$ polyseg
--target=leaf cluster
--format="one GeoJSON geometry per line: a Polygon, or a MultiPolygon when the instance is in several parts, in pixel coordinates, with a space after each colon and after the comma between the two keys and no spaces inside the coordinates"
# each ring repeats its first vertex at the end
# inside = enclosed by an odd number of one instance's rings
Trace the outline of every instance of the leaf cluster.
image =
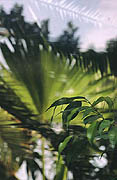
{"type": "MultiPolygon", "coordinates": [[[[76,118],[80,112],[82,115],[82,123],[86,126],[87,130],[87,137],[90,143],[93,144],[96,139],[108,139],[112,148],[115,148],[115,146],[117,143],[117,132],[116,134],[117,127],[116,127],[114,119],[110,118],[104,118],[103,114],[100,112],[96,106],[103,102],[107,103],[109,109],[112,110],[113,106],[113,102],[111,98],[107,96],[108,97],[100,97],[92,103],[90,103],[85,97],[79,96],[75,96],[77,97],[72,97],[68,98],[66,97],[56,100],[47,110],[53,107],[57,107],[56,108],[61,105],[67,105],[61,113],[62,113],[62,123],[63,127],[65,130],[69,130],[69,128],[70,124],[74,118],[76,118]],[[86,104],[88,105],[83,105],[86,104]]],[[[60,146],[60,153],[65,148],[71,137],[72,136],[68,136],[60,146]]]]}

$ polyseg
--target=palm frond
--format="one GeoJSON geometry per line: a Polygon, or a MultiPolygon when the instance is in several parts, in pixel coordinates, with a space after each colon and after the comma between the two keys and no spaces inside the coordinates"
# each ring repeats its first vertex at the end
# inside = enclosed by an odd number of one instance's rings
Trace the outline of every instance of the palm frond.
{"type": "MultiPolygon", "coordinates": [[[[100,75],[98,73],[82,71],[82,69],[78,69],[74,64],[74,59],[72,56],[70,64],[68,59],[62,55],[60,56],[50,50],[48,45],[44,49],[41,43],[42,48],[40,49],[40,42],[37,35],[36,40],[32,38],[28,38],[25,35],[22,39],[17,37],[9,37],[8,39],[10,42],[12,47],[12,51],[6,42],[0,44],[2,52],[9,67],[9,70],[1,66],[0,79],[0,107],[8,112],[6,119],[3,113],[0,124],[1,134],[1,143],[0,141],[1,149],[6,141],[8,148],[7,146],[8,153],[14,153],[14,158],[16,158],[19,151],[24,155],[21,159],[26,160],[25,154],[24,150],[29,151],[28,157],[31,151],[29,147],[32,141],[23,133],[31,132],[35,130],[39,133],[46,138],[50,140],[54,148],[57,149],[60,138],[64,138],[62,133],[62,137],[54,132],[49,126],[45,127],[38,126],[34,123],[38,120],[34,115],[39,115],[39,119],[39,123],[45,121],[49,122],[51,116],[44,112],[50,104],[55,100],[61,97],[66,96],[70,96],[81,95],[91,99],[92,97],[96,98],[92,93],[101,91],[102,88],[105,83],[108,83],[106,77],[99,79],[100,75]],[[24,131],[26,127],[29,131],[24,131]],[[14,150],[18,148],[18,151],[14,150]],[[17,123],[17,119],[19,120],[17,123]]],[[[109,84],[108,88],[113,86],[113,79],[109,84]]],[[[28,163],[34,164],[33,157],[31,162],[28,158],[28,163]]],[[[77,124],[82,123],[77,120],[77,124]]],[[[5,153],[1,156],[5,158],[5,153]]],[[[61,119],[57,117],[57,121],[61,119]]],[[[34,173],[33,168],[32,169],[32,173],[34,173]]],[[[86,145],[85,142],[83,147],[86,145]]]]}
{"type": "Polygon", "coordinates": [[[1,76],[0,79],[0,107],[7,111],[8,113],[12,115],[23,123],[25,123],[30,120],[30,122],[32,118],[33,119],[35,115],[32,112],[21,100],[15,92],[2,78],[1,76]]]}
{"type": "MultiPolygon", "coordinates": [[[[89,9],[87,6],[83,6],[79,1],[67,0],[59,0],[61,1],[55,0],[35,0],[35,9],[37,7],[39,8],[40,5],[44,6],[46,8],[50,9],[51,11],[58,12],[60,17],[63,19],[67,18],[68,16],[73,19],[77,19],[81,21],[90,22],[94,24],[99,26],[105,24],[114,26],[115,25],[111,23],[109,24],[109,22],[105,20],[105,17],[103,17],[100,11],[100,10],[89,9]]],[[[30,5],[28,5],[30,11],[34,19],[34,20],[38,22],[38,17],[35,12],[32,8],[33,6],[34,8],[34,4],[32,0],[31,2],[30,0],[30,5]],[[31,3],[33,3],[33,5],[32,7],[31,3]]]]}
{"type": "MultiPolygon", "coordinates": [[[[23,45],[20,40],[20,45],[16,43],[17,44],[12,44],[13,48],[14,48],[14,52],[13,52],[8,48],[7,44],[1,44],[1,48],[4,56],[8,65],[10,68],[12,76],[11,76],[9,71],[4,69],[7,73],[5,78],[5,74],[3,76],[5,81],[11,88],[11,90],[14,90],[17,95],[23,96],[24,98],[22,98],[24,104],[26,104],[26,100],[24,96],[24,92],[26,91],[26,93],[25,94],[29,94],[29,96],[25,95],[30,99],[30,101],[27,101],[27,104],[29,104],[33,103],[36,107],[37,111],[40,115],[44,113],[44,112],[52,101],[61,96],[68,95],[66,96],[74,95],[76,92],[81,94],[82,90],[78,87],[82,86],[82,87],[88,83],[82,83],[89,77],[94,75],[91,73],[82,73],[82,70],[77,70],[77,66],[73,66],[71,60],[71,65],[68,65],[65,57],[64,56],[60,57],[55,54],[51,51],[45,49],[41,50],[40,51],[39,47],[35,48],[35,43],[33,40],[34,46],[30,41],[25,39],[26,44],[28,48],[27,50],[24,50],[23,45]],[[13,85],[16,83],[17,87],[13,85]],[[20,89],[20,92],[18,90],[16,89],[20,89]],[[18,82],[20,82],[19,84],[18,86],[18,82]],[[24,87],[23,89],[20,87],[24,87]],[[21,92],[22,89],[23,92],[21,92]],[[31,101],[32,98],[32,102],[31,101]]],[[[20,115],[20,108],[16,107],[19,112],[15,113],[16,116],[20,115]]],[[[32,107],[30,105],[31,111],[33,106],[32,104],[32,107]]],[[[24,108],[24,105],[21,105],[22,108],[24,108]]],[[[6,94],[7,93],[7,89],[5,89],[6,94]]],[[[31,116],[31,113],[29,113],[29,116],[31,116]]],[[[26,117],[24,116],[24,117],[26,121],[26,117]]],[[[14,102],[16,102],[14,98],[14,102]]],[[[8,103],[7,101],[6,104],[8,103]]],[[[10,105],[12,108],[11,104],[10,105]]],[[[15,109],[15,104],[14,107],[15,109]]],[[[20,116],[19,119],[21,118],[20,116]]],[[[15,93],[14,96],[15,97],[15,93]]]]}
{"type": "Polygon", "coordinates": [[[31,138],[30,134],[29,136],[27,130],[20,128],[18,128],[15,126],[10,125],[14,123],[18,124],[17,119],[16,119],[10,114],[6,111],[4,109],[0,108],[0,152],[0,161],[7,169],[8,173],[13,175],[18,169],[20,165],[20,161],[22,160],[22,157],[29,153],[30,154],[32,153],[30,147],[29,149],[29,145],[31,138]],[[18,162],[17,160],[18,157],[18,162]]]}
{"type": "MultiPolygon", "coordinates": [[[[25,121],[28,119],[33,119],[37,120],[41,122],[49,120],[51,116],[47,113],[46,115],[45,111],[52,102],[58,98],[65,96],[69,96],[80,95],[85,96],[91,99],[95,91],[95,94],[102,90],[102,84],[104,84],[106,80],[106,77],[96,81],[96,76],[100,77],[100,72],[94,75],[94,71],[84,71],[76,66],[74,61],[75,61],[71,55],[71,63],[68,63],[68,60],[63,55],[59,56],[51,50],[47,44],[45,49],[44,46],[41,50],[38,38],[36,39],[30,39],[25,36],[23,40],[12,38],[14,37],[9,38],[13,50],[12,52],[6,43],[1,43],[2,52],[10,69],[10,71],[4,68],[4,75],[2,76],[7,85],[11,88],[11,90],[15,92],[14,97],[19,96],[23,104],[19,103],[20,104],[9,104],[9,96],[11,97],[10,93],[8,93],[8,89],[5,89],[6,86],[2,87],[4,91],[1,91],[10,95],[6,97],[8,100],[5,99],[5,96],[1,95],[2,100],[1,107],[5,108],[8,112],[12,114],[20,120],[22,121],[22,115],[25,121]],[[3,102],[6,102],[6,106],[3,107],[3,102]],[[34,115],[39,115],[38,118],[34,118],[34,115]],[[10,106],[8,110],[7,103],[10,106]],[[97,91],[97,89],[97,83],[99,87],[97,91]],[[23,41],[25,43],[25,47],[24,45],[23,41]],[[100,88],[99,86],[100,82],[100,88]]],[[[114,88],[112,82],[107,88],[114,88]]],[[[17,102],[15,98],[12,103],[17,102]]],[[[103,92],[107,89],[103,88],[103,92]]]]}

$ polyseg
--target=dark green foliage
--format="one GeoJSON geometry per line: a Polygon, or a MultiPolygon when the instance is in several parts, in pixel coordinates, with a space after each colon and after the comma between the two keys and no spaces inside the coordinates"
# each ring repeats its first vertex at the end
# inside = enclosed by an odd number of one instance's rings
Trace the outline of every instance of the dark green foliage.
{"type": "MultiPolygon", "coordinates": [[[[74,101],[72,100],[78,100],[78,98],[80,102],[80,100],[84,100],[85,102],[85,97],[81,96],[75,96],[77,97],[73,97],[67,98],[69,97],[64,97],[60,99],[55,101],[47,110],[48,110],[53,107],[55,107],[59,105],[69,104],[70,103],[74,101]]],[[[77,107],[77,102],[75,103],[73,103],[73,105],[76,104],[77,107]]],[[[78,102],[78,104],[79,104],[79,103],[78,102]]]]}
{"type": "Polygon", "coordinates": [[[107,74],[108,63],[107,58],[107,54],[104,52],[96,52],[95,50],[91,49],[87,50],[87,51],[82,53],[82,58],[81,63],[84,68],[88,70],[90,70],[94,72],[98,72],[96,71],[100,70],[102,76],[105,74],[107,74]]]}
{"type": "Polygon", "coordinates": [[[106,119],[102,121],[99,127],[99,132],[101,135],[103,131],[107,128],[109,128],[112,123],[113,122],[107,119],[106,119]]]}
{"type": "MultiPolygon", "coordinates": [[[[41,171],[39,172],[43,173],[42,169],[37,162],[33,159],[29,159],[31,158],[27,159],[26,158],[27,172],[27,173],[30,178],[30,174],[31,172],[32,179],[35,180],[36,180],[36,175],[35,175],[37,171],[41,171]]],[[[46,176],[45,179],[46,180],[47,180],[46,176]]]]}
{"type": "MultiPolygon", "coordinates": [[[[117,55],[116,52],[116,39],[112,40],[110,40],[107,44],[106,51],[104,52],[96,52],[96,51],[92,49],[88,49],[87,51],[83,52],[80,51],[79,39],[80,38],[75,36],[76,31],[77,33],[78,28],[74,26],[70,21],[68,24],[68,26],[66,30],[53,42],[50,37],[49,26],[49,20],[46,20],[42,22],[40,27],[35,23],[29,24],[31,23],[26,22],[23,15],[22,16],[23,8],[23,7],[17,5],[16,4],[12,10],[11,10],[9,14],[7,14],[2,8],[0,11],[1,21],[2,27],[6,28],[8,31],[7,35],[15,37],[16,39],[17,40],[21,38],[27,38],[27,43],[29,38],[34,41],[35,46],[34,51],[35,53],[38,46],[38,44],[42,44],[46,49],[45,42],[45,38],[52,47],[53,52],[57,53],[58,52],[59,52],[62,59],[62,55],[63,55],[68,58],[69,58],[69,64],[71,64],[73,56],[75,58],[77,67],[85,69],[87,71],[91,71],[96,72],[100,71],[102,77],[107,74],[108,74],[108,61],[110,66],[111,72],[115,77],[116,75],[116,65],[117,67],[116,60],[117,55]]],[[[31,50],[30,47],[29,45],[29,49],[31,50]]]]}
{"type": "Polygon", "coordinates": [[[113,39],[107,42],[107,46],[106,49],[109,61],[110,67],[112,74],[115,74],[113,75],[117,77],[117,39],[113,39]]]}
{"type": "Polygon", "coordinates": [[[65,30],[64,30],[63,34],[58,37],[55,42],[51,42],[51,44],[53,48],[53,50],[54,50],[60,53],[60,54],[63,53],[65,57],[66,56],[68,58],[69,58],[71,64],[72,56],[76,58],[76,62],[77,61],[80,55],[79,48],[80,50],[79,45],[79,37],[75,37],[75,33],[77,32],[78,28],[74,27],[72,23],[70,21],[68,24],[68,28],[65,30]]]}
{"type": "Polygon", "coordinates": [[[103,115],[98,114],[100,115],[90,115],[83,119],[85,125],[89,123],[89,124],[96,120],[103,117],[101,116],[103,115]]]}
{"type": "Polygon", "coordinates": [[[105,101],[108,105],[110,110],[112,107],[113,109],[113,102],[111,98],[109,97],[100,97],[95,101],[93,102],[92,106],[95,106],[101,102],[105,101]]]}
{"type": "Polygon", "coordinates": [[[69,136],[65,138],[63,142],[60,143],[58,150],[59,154],[63,153],[62,152],[65,148],[69,142],[72,137],[73,136],[69,136]]]}
{"type": "Polygon", "coordinates": [[[33,114],[27,107],[16,94],[12,88],[6,83],[4,81],[1,76],[0,92],[0,106],[10,114],[11,114],[16,117],[16,118],[21,120],[24,124],[28,122],[29,119],[31,123],[31,119],[34,117],[35,117],[37,116],[33,114]]]}
{"type": "MultiPolygon", "coordinates": [[[[36,178],[36,171],[39,171],[46,178],[43,172],[43,167],[36,162],[42,162],[43,157],[44,156],[34,152],[36,145],[36,141],[43,136],[48,141],[52,144],[44,149],[49,150],[52,148],[51,154],[56,158],[53,154],[58,151],[60,160],[62,155],[63,159],[59,165],[54,179],[59,180],[63,179],[66,168],[73,173],[73,180],[110,179],[115,178],[117,174],[116,172],[117,166],[114,158],[116,158],[117,134],[116,121],[110,113],[114,113],[116,110],[116,105],[114,110],[113,107],[113,101],[107,95],[103,97],[96,96],[91,104],[85,97],[81,90],[84,86],[85,95],[91,95],[92,91],[95,95],[110,92],[115,95],[116,93],[116,84],[113,85],[113,79],[105,80],[109,75],[105,76],[108,72],[108,58],[111,65],[111,50],[106,50],[110,53],[100,52],[98,53],[91,49],[86,52],[80,52],[79,43],[79,38],[75,38],[75,34],[77,30],[70,22],[68,25],[68,29],[54,42],[50,42],[48,29],[49,21],[43,21],[40,28],[36,23],[29,24],[31,23],[26,22],[22,14],[23,8],[16,5],[8,15],[2,8],[0,12],[2,26],[8,30],[8,34],[6,34],[11,45],[12,49],[5,43],[1,43],[0,46],[3,54],[10,69],[6,69],[1,66],[0,93],[0,104],[1,108],[0,127],[0,148],[1,152],[4,151],[1,156],[2,160],[0,170],[4,169],[8,172],[15,174],[15,173],[24,161],[26,161],[27,167],[27,173],[35,180],[36,178]],[[48,110],[54,107],[54,111],[51,121],[55,116],[55,110],[62,105],[64,109],[59,112],[62,113],[62,125],[64,127],[60,133],[56,133],[53,129],[54,121],[51,128],[49,121],[49,115],[46,116],[45,110],[48,110]],[[102,170],[100,167],[98,172],[95,171],[95,166],[89,162],[97,156],[102,155],[106,153],[108,164],[102,170]],[[74,86],[75,94],[79,91],[80,96],[70,97],[63,93],[63,97],[55,101],[51,97],[56,95],[53,93],[57,88],[57,92],[63,92],[64,88],[66,90],[74,86]],[[11,169],[13,170],[3,168],[3,164],[7,164],[9,161],[9,167],[18,165],[17,170],[11,169]],[[98,72],[99,69],[103,78],[93,81],[95,76],[94,72],[98,72]],[[107,89],[100,88],[103,84],[104,81],[106,87],[110,83],[112,86],[107,89]],[[76,64],[72,67],[70,63],[74,56],[76,60],[76,64]],[[101,105],[104,101],[108,105],[105,110],[101,105]],[[47,109],[50,99],[55,102],[47,109]],[[106,150],[100,150],[100,146],[104,146],[106,150]],[[55,53],[60,52],[60,59],[55,53]],[[4,161],[7,156],[12,159],[4,161]],[[109,113],[108,117],[105,116],[105,111],[109,113]],[[49,50],[49,45],[52,45],[52,50],[49,50]],[[19,158],[19,162],[15,162],[17,157],[19,158]],[[85,70],[87,73],[83,73],[81,69],[85,70]],[[92,82],[88,83],[89,77],[92,82]],[[69,67],[67,63],[69,57],[69,67]],[[52,84],[56,84],[56,89],[52,84]],[[62,75],[66,75],[64,79],[62,75]],[[75,120],[75,124],[71,123],[75,120]],[[38,47],[41,43],[41,48],[38,47]],[[60,87],[57,83],[60,82],[60,87]],[[107,58],[108,53],[110,57],[107,58]],[[96,87],[100,89],[98,91],[96,87]],[[7,148],[5,145],[7,142],[7,148]],[[15,165],[11,162],[16,163],[15,165]]],[[[115,70],[111,67],[112,74],[116,75],[115,70]]],[[[115,42],[112,55],[116,49],[116,44],[115,42]]],[[[1,174],[5,176],[4,171],[1,174]]]]}
{"type": "MultiPolygon", "coordinates": [[[[110,156],[113,154],[113,151],[116,151],[117,141],[117,130],[116,125],[114,119],[108,118],[104,118],[103,113],[102,115],[96,106],[100,103],[104,101],[107,103],[110,110],[111,111],[113,107],[113,102],[111,98],[109,97],[101,97],[92,103],[90,102],[85,98],[85,102],[82,100],[82,103],[87,103],[87,106],[84,106],[80,103],[79,105],[82,107],[77,107],[77,104],[72,110],[76,108],[76,106],[83,115],[83,123],[90,123],[90,124],[87,128],[87,133],[85,129],[85,128],[81,130],[79,127],[78,130],[76,125],[73,127],[73,126],[69,124],[66,129],[67,133],[68,131],[68,136],[60,143],[59,148],[59,152],[63,154],[65,157],[65,162],[68,168],[73,172],[73,176],[75,180],[83,178],[90,179],[103,179],[108,177],[108,179],[114,178],[117,174],[111,168],[111,171],[113,171],[113,175],[110,171],[109,168],[110,166],[114,167],[115,170],[116,168],[114,164],[113,165],[114,159],[112,160],[110,156]],[[103,169],[103,175],[100,168],[98,173],[93,170],[93,166],[89,163],[88,159],[92,159],[93,157],[92,152],[90,157],[89,153],[88,155],[90,147],[91,148],[95,151],[102,154],[106,153],[107,155],[107,159],[111,159],[108,165],[104,168],[103,169]],[[105,146],[105,150],[103,150],[103,151],[99,149],[100,145],[101,145],[105,146]],[[107,169],[109,170],[110,174],[106,173],[107,169]],[[91,174],[93,171],[94,175],[92,176],[91,174]],[[73,132],[71,130],[71,126],[72,128],[73,132]],[[76,126],[76,130],[75,131],[75,126],[76,126]],[[70,136],[71,132],[73,133],[72,135],[71,134],[70,136]],[[86,133],[87,135],[87,140],[86,137],[86,133]]],[[[68,106],[61,112],[63,113],[69,106],[70,108],[70,102],[68,102],[68,106]]],[[[66,124],[65,120],[63,123],[66,124]]],[[[72,101],[72,103],[75,102],[76,101],[72,101]]],[[[72,121],[72,117],[71,115],[71,119],[72,121]]]]}
{"type": "Polygon", "coordinates": [[[64,110],[62,114],[62,119],[63,127],[68,127],[70,121],[72,120],[78,115],[79,111],[79,106],[80,108],[82,104],[81,101],[72,101],[64,110]]]}
{"type": "Polygon", "coordinates": [[[117,127],[116,126],[112,126],[112,128],[110,130],[108,134],[110,143],[111,143],[113,149],[114,147],[115,149],[115,145],[117,144],[117,127]]]}
{"type": "Polygon", "coordinates": [[[87,133],[87,137],[90,143],[93,144],[94,137],[97,135],[98,128],[99,122],[95,121],[93,122],[92,122],[90,126],[88,128],[87,133]]]}
{"type": "MultiPolygon", "coordinates": [[[[90,142],[93,143],[93,141],[98,134],[99,137],[99,134],[102,139],[103,137],[103,131],[107,128],[109,128],[105,131],[109,134],[107,134],[107,140],[108,138],[112,146],[112,148],[114,148],[117,142],[116,137],[116,128],[115,126],[110,128],[111,125],[114,125],[115,122],[110,119],[104,119],[103,114],[102,114],[94,107],[97,105],[101,102],[105,101],[108,105],[110,110],[112,109],[113,103],[112,99],[109,97],[101,97],[97,99],[97,100],[92,103],[90,103],[85,97],[84,99],[83,97],[81,101],[74,101],[71,102],[67,101],[68,106],[62,111],[62,121],[63,127],[69,129],[69,125],[71,120],[72,120],[77,116],[79,112],[83,113],[83,122],[86,126],[86,124],[91,124],[88,128],[87,132],[87,136],[90,142]],[[89,104],[89,106],[82,106],[82,103],[84,100],[85,99],[85,103],[89,104]]],[[[79,97],[77,95],[77,98],[75,97],[67,98],[70,99],[76,99],[79,97]]],[[[60,101],[60,99],[56,101],[53,104],[60,101]]],[[[63,105],[64,105],[64,101],[60,104],[63,105]]],[[[51,104],[50,108],[53,107],[51,104]]],[[[56,106],[57,108],[57,103],[56,106]]],[[[58,105],[60,105],[59,103],[58,105]]]]}

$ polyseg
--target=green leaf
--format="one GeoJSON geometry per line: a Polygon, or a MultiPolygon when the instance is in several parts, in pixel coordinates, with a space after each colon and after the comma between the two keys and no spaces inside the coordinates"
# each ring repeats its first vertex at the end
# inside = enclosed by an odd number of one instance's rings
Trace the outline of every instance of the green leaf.
{"type": "Polygon", "coordinates": [[[68,151],[67,152],[66,160],[68,165],[72,164],[72,163],[76,158],[77,155],[81,153],[83,147],[84,141],[81,140],[78,136],[74,136],[72,140],[72,144],[71,142],[70,147],[68,151]]]}
{"type": "Polygon", "coordinates": [[[53,114],[51,118],[51,123],[52,123],[54,116],[56,108],[56,107],[55,105],[53,112],[53,114]]]}
{"type": "Polygon", "coordinates": [[[81,100],[85,101],[84,100],[86,101],[86,98],[82,96],[78,96],[74,97],[70,97],[72,98],[64,97],[55,101],[46,111],[47,111],[51,108],[57,106],[66,104],[70,104],[73,100],[77,99],[78,101],[78,98],[81,102],[81,100]]]}
{"type": "Polygon", "coordinates": [[[100,97],[95,101],[93,102],[92,106],[94,106],[100,103],[101,102],[105,101],[108,105],[110,110],[111,108],[112,110],[113,102],[111,98],[107,96],[108,97],[100,97]]]}
{"type": "Polygon", "coordinates": [[[60,155],[65,148],[70,140],[71,140],[72,136],[73,135],[66,137],[63,142],[60,143],[58,150],[58,151],[60,155]]]}
{"type": "Polygon", "coordinates": [[[80,106],[78,110],[80,111],[78,112],[83,112],[89,108],[89,106],[82,106],[81,107],[80,106]]]}
{"type": "Polygon", "coordinates": [[[108,134],[109,140],[113,149],[114,149],[116,144],[117,144],[117,126],[116,128],[115,126],[111,128],[108,134]]]}
{"type": "Polygon", "coordinates": [[[84,119],[84,124],[91,123],[96,120],[103,117],[101,116],[103,115],[91,115],[87,117],[84,119]]]}
{"type": "Polygon", "coordinates": [[[85,111],[83,113],[83,119],[92,112],[95,112],[94,108],[90,107],[87,107],[85,111]]]}
{"type": "Polygon", "coordinates": [[[110,120],[103,120],[100,125],[99,128],[99,133],[101,134],[105,128],[109,128],[112,123],[110,120]]]}
{"type": "Polygon", "coordinates": [[[80,108],[82,104],[81,101],[74,101],[72,102],[67,106],[63,112],[62,116],[63,126],[67,124],[68,126],[68,123],[78,115],[79,111],[79,106],[80,108]]]}
{"type": "Polygon", "coordinates": [[[96,121],[92,123],[87,130],[87,137],[90,143],[92,144],[96,134],[97,134],[97,129],[99,124],[100,123],[96,121]]]}
{"type": "Polygon", "coordinates": [[[83,106],[79,108],[79,111],[84,111],[88,109],[90,107],[88,106],[83,106]]]}
{"type": "Polygon", "coordinates": [[[104,139],[108,139],[108,133],[106,132],[107,133],[104,132],[102,133],[100,133],[102,134],[98,137],[104,139]]]}

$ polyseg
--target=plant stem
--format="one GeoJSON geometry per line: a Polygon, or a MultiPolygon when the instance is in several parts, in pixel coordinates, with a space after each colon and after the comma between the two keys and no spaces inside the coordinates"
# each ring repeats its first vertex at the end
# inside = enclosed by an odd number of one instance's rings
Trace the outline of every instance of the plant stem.
{"type": "Polygon", "coordinates": [[[44,153],[44,148],[45,144],[45,140],[42,136],[42,144],[41,148],[42,152],[42,167],[43,175],[42,173],[43,177],[43,180],[45,180],[45,163],[44,156],[45,158],[44,153]]]}

